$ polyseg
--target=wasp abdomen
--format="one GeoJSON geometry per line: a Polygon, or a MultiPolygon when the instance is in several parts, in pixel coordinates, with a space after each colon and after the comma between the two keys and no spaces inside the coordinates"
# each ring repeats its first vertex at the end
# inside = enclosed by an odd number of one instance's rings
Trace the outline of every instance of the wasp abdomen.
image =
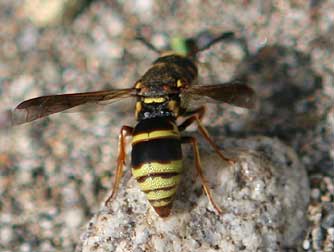
{"type": "Polygon", "coordinates": [[[180,137],[179,131],[173,119],[171,118],[154,118],[140,121],[134,129],[132,143],[132,173],[138,183],[140,188],[146,195],[150,203],[161,217],[165,217],[169,215],[172,205],[173,199],[177,189],[182,171],[182,155],[180,137]]]}

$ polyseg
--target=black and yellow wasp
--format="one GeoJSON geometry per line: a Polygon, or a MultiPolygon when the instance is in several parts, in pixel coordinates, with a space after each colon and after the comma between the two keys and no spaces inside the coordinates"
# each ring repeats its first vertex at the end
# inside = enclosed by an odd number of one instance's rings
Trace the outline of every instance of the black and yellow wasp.
{"type": "Polygon", "coordinates": [[[125,140],[127,136],[132,136],[132,151],[131,156],[132,174],[137,181],[140,188],[146,195],[148,200],[159,216],[166,217],[170,214],[172,203],[178,187],[183,169],[181,144],[192,144],[195,160],[195,166],[205,192],[213,206],[219,214],[223,211],[214,201],[202,171],[198,146],[196,138],[188,136],[182,136],[182,132],[192,123],[196,123],[200,132],[221,158],[230,163],[234,163],[220,152],[219,148],[211,138],[201,122],[205,112],[204,105],[193,109],[188,108],[188,103],[194,99],[204,98],[208,102],[223,102],[246,108],[254,107],[255,95],[252,89],[243,83],[233,81],[226,83],[211,85],[194,85],[197,81],[198,70],[195,62],[197,53],[224,39],[231,37],[231,33],[224,33],[199,47],[196,39],[183,39],[175,40],[177,46],[172,46],[173,52],[162,52],[144,39],[140,38],[148,47],[160,53],[160,57],[154,61],[152,65],[131,88],[80,93],[43,96],[27,100],[19,104],[10,114],[11,125],[16,125],[28,122],[81,105],[95,105],[107,101],[132,97],[136,99],[135,114],[137,121],[136,127],[124,126],[120,129],[119,142],[119,148],[115,178],[111,195],[106,201],[106,205],[115,197],[120,183],[125,163],[125,140]],[[176,120],[180,117],[185,118],[181,124],[177,125],[176,120]]]}

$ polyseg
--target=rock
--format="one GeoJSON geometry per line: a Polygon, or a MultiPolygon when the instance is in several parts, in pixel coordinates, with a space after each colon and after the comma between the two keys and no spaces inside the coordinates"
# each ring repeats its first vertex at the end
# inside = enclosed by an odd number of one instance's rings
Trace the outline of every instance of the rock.
{"type": "Polygon", "coordinates": [[[202,191],[199,181],[195,176],[194,164],[190,149],[184,148],[184,163],[186,170],[170,216],[166,218],[160,218],[154,211],[146,200],[144,195],[138,188],[134,179],[129,177],[129,168],[123,179],[123,185],[116,199],[109,208],[103,206],[90,222],[87,229],[82,236],[82,243],[78,246],[77,251],[171,251],[175,252],[182,251],[280,251],[282,248],[300,246],[306,224],[306,211],[309,198],[309,186],[305,170],[293,150],[277,140],[264,137],[254,137],[241,140],[223,140],[229,145],[228,150],[237,161],[234,165],[230,166],[211,151],[207,151],[203,142],[200,146],[202,165],[215,200],[226,212],[222,215],[218,215],[202,191]]]}
{"type": "Polygon", "coordinates": [[[41,0],[26,0],[24,4],[23,8],[25,16],[27,16],[34,24],[38,26],[43,27],[60,24],[65,21],[69,21],[87,4],[88,0],[51,0],[47,1],[41,0]]]}

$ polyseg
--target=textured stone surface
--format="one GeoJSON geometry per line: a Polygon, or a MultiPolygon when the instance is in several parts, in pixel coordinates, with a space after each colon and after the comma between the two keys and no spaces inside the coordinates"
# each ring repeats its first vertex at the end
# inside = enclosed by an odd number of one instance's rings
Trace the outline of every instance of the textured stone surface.
{"type": "MultiPolygon", "coordinates": [[[[231,156],[236,157],[238,161],[234,166],[229,166],[213,153],[201,151],[202,163],[211,188],[217,203],[224,208],[225,214],[217,215],[201,188],[200,183],[196,180],[191,157],[185,159],[186,170],[171,215],[165,219],[158,217],[146,201],[144,196],[137,187],[135,179],[127,177],[117,198],[112,204],[110,208],[102,207],[92,220],[82,237],[83,243],[82,251],[159,251],[163,252],[210,251],[278,251],[287,247],[296,247],[301,243],[302,233],[306,225],[305,215],[309,198],[309,190],[306,172],[293,150],[278,141],[263,137],[256,137],[243,140],[227,140],[231,156]]],[[[189,150],[185,148],[186,156],[189,150]]]]}

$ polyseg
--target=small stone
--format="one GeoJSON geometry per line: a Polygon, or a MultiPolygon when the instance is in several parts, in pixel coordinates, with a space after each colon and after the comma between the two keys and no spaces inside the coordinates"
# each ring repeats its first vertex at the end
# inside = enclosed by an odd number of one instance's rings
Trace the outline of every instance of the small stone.
{"type": "Polygon", "coordinates": [[[5,245],[6,244],[7,244],[12,240],[13,236],[13,234],[12,229],[7,226],[5,227],[3,227],[0,231],[0,240],[1,244],[5,245]]]}
{"type": "Polygon", "coordinates": [[[82,209],[76,208],[72,208],[74,209],[68,210],[65,214],[64,212],[66,224],[68,225],[68,227],[73,229],[79,227],[80,223],[81,225],[81,221],[83,218],[83,214],[81,210],[82,209]]]}
{"type": "Polygon", "coordinates": [[[303,243],[303,249],[307,250],[310,249],[310,245],[311,245],[309,240],[304,240],[303,243]]]}
{"type": "Polygon", "coordinates": [[[35,25],[42,27],[59,24],[66,20],[71,19],[74,15],[80,8],[81,5],[85,4],[85,1],[81,0],[47,0],[49,1],[41,0],[25,0],[23,9],[25,14],[35,25]]]}
{"type": "Polygon", "coordinates": [[[273,140],[265,137],[259,137],[240,140],[231,140],[229,145],[243,147],[243,151],[233,149],[234,155],[238,161],[235,165],[230,166],[221,160],[216,154],[204,150],[203,142],[200,147],[202,164],[215,201],[224,209],[225,213],[221,215],[217,214],[204,193],[196,194],[201,188],[200,182],[193,183],[195,176],[193,160],[185,158],[184,163],[186,170],[180,186],[182,191],[177,196],[170,216],[166,218],[159,218],[144,198],[132,177],[120,191],[116,200],[111,204],[110,208],[103,207],[92,221],[88,231],[83,236],[83,251],[88,251],[88,246],[92,251],[109,251],[103,248],[109,244],[114,244],[117,251],[131,247],[132,251],[140,250],[143,244],[152,244],[144,251],[209,251],[213,248],[224,248],[224,251],[238,251],[241,246],[244,251],[272,251],[279,250],[283,247],[292,247],[303,242],[299,240],[306,226],[305,216],[309,197],[309,189],[305,170],[292,150],[277,140],[273,140]],[[93,240],[95,243],[96,250],[91,245],[93,240]]]}

